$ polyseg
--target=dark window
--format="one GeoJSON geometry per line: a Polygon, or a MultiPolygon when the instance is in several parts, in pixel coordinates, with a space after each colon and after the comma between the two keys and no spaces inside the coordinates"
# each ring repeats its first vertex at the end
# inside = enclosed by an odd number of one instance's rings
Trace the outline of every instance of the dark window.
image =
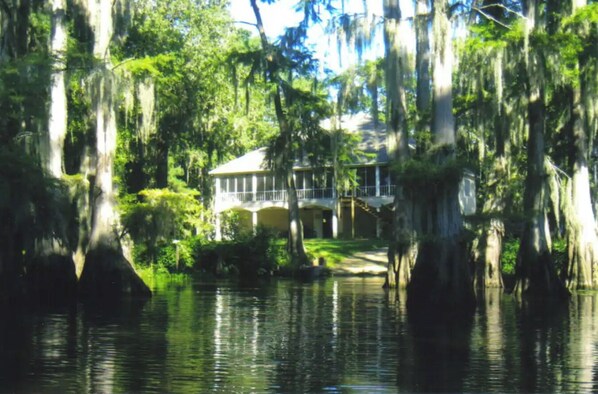
{"type": "Polygon", "coordinates": [[[249,174],[251,175],[246,175],[244,176],[245,186],[245,191],[248,192],[252,192],[253,190],[253,175],[249,174]]]}
{"type": "Polygon", "coordinates": [[[275,177],[275,186],[274,190],[283,190],[285,189],[284,184],[284,180],[280,177],[276,176],[278,177],[275,177]]]}
{"type": "Polygon", "coordinates": [[[357,168],[357,184],[360,186],[366,186],[367,184],[367,175],[366,168],[362,167],[358,167],[360,168],[357,168]]]}
{"type": "Polygon", "coordinates": [[[245,191],[243,180],[243,177],[241,176],[237,177],[235,177],[234,180],[236,184],[236,192],[240,193],[245,191]]]}
{"type": "Polygon", "coordinates": [[[266,190],[265,186],[266,186],[265,178],[267,178],[267,176],[263,175],[257,175],[257,190],[258,192],[262,192],[266,190]]]}
{"type": "Polygon", "coordinates": [[[381,186],[387,186],[391,184],[390,179],[390,174],[389,169],[387,166],[384,166],[380,167],[380,182],[381,186]]]}
{"type": "Polygon", "coordinates": [[[313,187],[313,179],[312,175],[313,175],[312,171],[305,171],[304,174],[304,189],[312,189],[313,187]]]}
{"type": "Polygon", "coordinates": [[[267,175],[265,175],[265,190],[270,191],[274,190],[274,179],[273,175],[269,174],[267,175]]]}
{"type": "Polygon", "coordinates": [[[295,183],[296,189],[304,189],[304,172],[296,172],[295,175],[295,183]]]}
{"type": "Polygon", "coordinates": [[[376,186],[376,168],[374,167],[366,167],[366,186],[376,186]]]}

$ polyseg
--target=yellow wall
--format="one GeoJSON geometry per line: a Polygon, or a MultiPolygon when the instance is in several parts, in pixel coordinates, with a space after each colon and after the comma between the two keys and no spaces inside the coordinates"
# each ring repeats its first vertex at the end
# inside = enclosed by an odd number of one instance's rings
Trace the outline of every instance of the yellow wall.
{"type": "Polygon", "coordinates": [[[258,223],[266,227],[274,229],[275,231],[286,232],[288,231],[288,211],[285,209],[264,209],[258,212],[258,223]]]}

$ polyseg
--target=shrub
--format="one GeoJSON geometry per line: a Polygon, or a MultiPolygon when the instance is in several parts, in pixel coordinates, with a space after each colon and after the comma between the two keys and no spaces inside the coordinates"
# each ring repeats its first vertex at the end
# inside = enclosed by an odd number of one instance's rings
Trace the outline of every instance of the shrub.
{"type": "Polygon", "coordinates": [[[505,238],[504,242],[501,256],[502,270],[503,274],[514,275],[517,258],[520,242],[518,238],[505,238]]]}
{"type": "Polygon", "coordinates": [[[255,234],[249,233],[240,234],[235,240],[216,242],[208,242],[198,245],[194,252],[196,263],[195,268],[218,274],[237,273],[243,277],[252,277],[268,274],[276,270],[287,261],[286,252],[283,247],[277,242],[273,232],[263,227],[258,227],[255,234]]]}
{"type": "MultiPolygon", "coordinates": [[[[504,241],[501,259],[502,265],[502,273],[510,275],[514,275],[518,251],[519,251],[520,241],[518,238],[509,238],[504,241]]],[[[558,239],[553,242],[552,255],[557,272],[561,272],[566,267],[567,257],[567,242],[563,239],[558,239]]]]}

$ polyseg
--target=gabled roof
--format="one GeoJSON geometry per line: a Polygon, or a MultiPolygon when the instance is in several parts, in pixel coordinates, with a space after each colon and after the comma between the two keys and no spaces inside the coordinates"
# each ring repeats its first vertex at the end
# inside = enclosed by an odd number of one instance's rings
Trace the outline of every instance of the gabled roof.
{"type": "Polygon", "coordinates": [[[267,171],[265,163],[266,148],[260,148],[244,155],[217,167],[209,172],[210,175],[218,175],[244,173],[251,173],[267,171]]]}
{"type": "MultiPolygon", "coordinates": [[[[362,136],[358,146],[360,150],[367,154],[366,160],[360,160],[354,164],[364,164],[385,163],[389,161],[387,152],[385,124],[380,123],[376,125],[372,117],[362,113],[354,115],[342,117],[341,128],[351,133],[358,133],[362,136]]],[[[209,175],[216,175],[237,174],[261,172],[267,171],[265,160],[266,148],[259,148],[240,157],[232,160],[210,171],[209,175]]],[[[310,167],[297,161],[295,168],[304,168],[310,167]]],[[[325,128],[330,128],[330,122],[326,121],[321,125],[325,128]]]]}

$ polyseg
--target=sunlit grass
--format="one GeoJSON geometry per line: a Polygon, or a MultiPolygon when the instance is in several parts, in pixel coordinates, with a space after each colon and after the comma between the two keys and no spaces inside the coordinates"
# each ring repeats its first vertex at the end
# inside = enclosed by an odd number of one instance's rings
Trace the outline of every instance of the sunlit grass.
{"type": "Polygon", "coordinates": [[[171,273],[167,270],[163,268],[149,267],[138,267],[134,268],[138,274],[147,286],[153,291],[160,290],[173,285],[178,285],[185,284],[189,278],[188,274],[178,273],[171,273]]]}
{"type": "Polygon", "coordinates": [[[333,267],[347,258],[357,253],[375,250],[387,246],[387,241],[376,239],[352,239],[348,240],[338,239],[306,239],[305,245],[307,252],[315,258],[324,257],[328,266],[333,267]]]}

